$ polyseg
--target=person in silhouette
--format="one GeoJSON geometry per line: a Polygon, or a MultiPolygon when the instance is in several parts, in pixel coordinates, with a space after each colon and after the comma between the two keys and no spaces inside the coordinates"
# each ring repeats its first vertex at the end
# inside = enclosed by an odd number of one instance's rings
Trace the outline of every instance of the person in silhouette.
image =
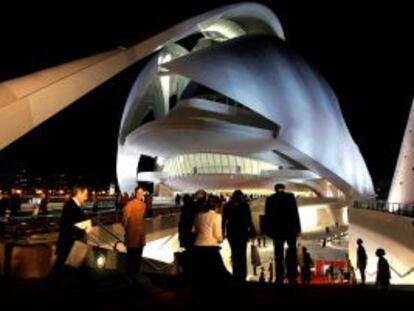
{"type": "Polygon", "coordinates": [[[190,196],[186,195],[183,198],[183,206],[181,212],[178,226],[178,230],[180,246],[188,251],[193,246],[196,235],[192,230],[194,224],[195,218],[199,211],[206,205],[207,199],[207,194],[205,190],[199,189],[194,195],[194,200],[192,200],[190,196]]]}
{"type": "Polygon", "coordinates": [[[48,213],[48,202],[49,204],[48,192],[47,190],[43,190],[41,193],[41,199],[39,209],[39,215],[47,215],[48,213]]]}
{"type": "Polygon", "coordinates": [[[386,253],[385,253],[384,249],[380,248],[378,250],[377,248],[375,255],[378,257],[377,272],[376,284],[378,288],[382,290],[386,290],[389,288],[391,275],[390,271],[390,267],[387,260],[384,257],[386,253]]]}
{"type": "Polygon", "coordinates": [[[253,225],[249,203],[246,202],[244,194],[241,190],[235,190],[229,202],[225,204],[223,211],[223,218],[222,223],[224,236],[228,239],[230,245],[233,271],[233,278],[237,281],[241,282],[245,281],[247,274],[247,243],[250,238],[254,238],[256,235],[256,231],[253,225]]]}
{"type": "Polygon", "coordinates": [[[264,274],[265,270],[264,267],[261,267],[261,273],[260,271],[259,281],[260,283],[264,283],[265,281],[265,272],[264,274]]]}
{"type": "Polygon", "coordinates": [[[181,197],[179,193],[177,193],[175,197],[175,206],[177,207],[181,205],[181,197]]]}
{"type": "Polygon", "coordinates": [[[269,283],[272,283],[273,281],[274,271],[273,267],[273,263],[271,261],[269,264],[268,271],[269,275],[268,280],[269,283]]]}
{"type": "Polygon", "coordinates": [[[292,193],[285,192],[285,187],[282,183],[275,185],[275,194],[274,194],[267,198],[265,208],[265,231],[267,235],[273,239],[276,267],[276,283],[283,284],[285,274],[284,257],[284,245],[286,241],[288,245],[288,250],[286,256],[287,276],[290,284],[296,284],[297,274],[297,265],[296,246],[297,238],[301,232],[301,227],[296,199],[292,193]]]}
{"type": "Polygon", "coordinates": [[[10,212],[11,210],[11,215],[15,216],[17,212],[21,210],[21,204],[22,204],[21,200],[21,196],[16,187],[12,187],[10,193],[9,206],[10,212]]]}
{"type": "Polygon", "coordinates": [[[302,283],[306,285],[310,284],[311,280],[311,269],[313,265],[313,261],[309,252],[308,252],[306,247],[304,247],[302,248],[303,252],[303,264],[301,268],[302,283]]]}
{"type": "Polygon", "coordinates": [[[366,279],[365,272],[367,264],[367,255],[364,246],[361,244],[363,244],[363,240],[359,238],[357,240],[357,246],[358,244],[357,251],[357,268],[359,269],[361,278],[361,283],[364,284],[366,279]]]}
{"type": "Polygon", "coordinates": [[[195,233],[191,231],[194,224],[194,220],[197,213],[198,209],[194,206],[192,197],[186,193],[182,198],[183,204],[181,210],[178,226],[178,231],[180,247],[185,250],[180,254],[181,256],[182,267],[184,276],[188,282],[191,276],[191,251],[194,243],[195,237],[195,233]]]}

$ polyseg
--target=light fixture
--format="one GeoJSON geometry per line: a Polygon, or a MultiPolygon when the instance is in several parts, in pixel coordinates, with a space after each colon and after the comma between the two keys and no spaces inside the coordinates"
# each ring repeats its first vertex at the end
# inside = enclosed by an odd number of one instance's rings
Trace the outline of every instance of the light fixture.
{"type": "Polygon", "coordinates": [[[97,268],[101,269],[104,268],[106,262],[106,258],[103,254],[99,254],[97,257],[96,262],[97,268]]]}

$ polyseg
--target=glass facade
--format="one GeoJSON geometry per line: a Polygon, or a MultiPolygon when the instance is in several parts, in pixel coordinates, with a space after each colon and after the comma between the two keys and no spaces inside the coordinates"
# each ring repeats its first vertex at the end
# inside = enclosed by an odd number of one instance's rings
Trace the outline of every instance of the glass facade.
{"type": "Polygon", "coordinates": [[[167,160],[163,168],[163,172],[167,173],[170,177],[201,174],[231,174],[254,175],[263,175],[267,172],[274,171],[280,169],[279,166],[249,158],[226,154],[204,153],[199,153],[195,154],[187,154],[178,156],[167,160]]]}

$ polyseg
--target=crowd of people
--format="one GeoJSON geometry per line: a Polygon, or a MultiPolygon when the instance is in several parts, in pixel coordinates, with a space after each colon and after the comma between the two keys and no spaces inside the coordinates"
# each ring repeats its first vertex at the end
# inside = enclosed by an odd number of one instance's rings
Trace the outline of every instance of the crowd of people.
{"type": "MultiPolygon", "coordinates": [[[[247,277],[247,248],[249,240],[258,242],[251,243],[252,249],[252,262],[256,268],[260,266],[260,259],[255,255],[257,251],[256,244],[265,244],[264,233],[273,240],[275,259],[275,270],[273,263],[268,265],[269,281],[272,282],[275,274],[277,284],[281,285],[285,283],[285,278],[291,284],[297,284],[297,238],[301,232],[300,220],[296,200],[292,193],[285,192],[285,186],[279,183],[275,188],[275,193],[266,199],[265,214],[262,221],[259,235],[253,224],[249,203],[249,197],[239,190],[234,191],[229,200],[224,200],[218,196],[208,194],[203,190],[199,190],[191,197],[187,195],[183,195],[183,204],[179,224],[179,236],[180,246],[185,250],[182,254],[182,261],[185,278],[192,284],[192,288],[199,294],[205,293],[207,288],[227,286],[230,282],[234,284],[244,283],[247,277]],[[231,251],[232,275],[226,270],[220,252],[220,245],[227,238],[231,251]],[[284,243],[288,243],[288,249],[285,256],[284,243]]],[[[312,261],[310,254],[305,247],[301,249],[303,253],[303,261],[301,265],[301,274],[303,283],[309,284],[310,280],[312,261]]],[[[265,281],[263,266],[258,281],[265,281]]]]}
{"type": "MultiPolygon", "coordinates": [[[[249,240],[265,243],[264,234],[273,240],[275,262],[268,265],[270,283],[275,276],[276,284],[281,285],[287,282],[293,285],[297,284],[299,265],[303,284],[310,284],[313,261],[307,248],[297,243],[297,239],[302,233],[297,203],[294,194],[285,191],[284,184],[276,184],[274,193],[266,199],[265,212],[260,225],[260,236],[253,224],[248,197],[240,190],[234,191],[229,200],[225,201],[221,197],[210,194],[203,190],[198,190],[193,196],[185,195],[181,198],[183,203],[178,226],[180,246],[185,250],[182,254],[181,261],[185,277],[197,294],[207,293],[206,289],[224,287],[231,283],[236,284],[244,283],[247,277],[247,248],[249,240]],[[232,275],[228,272],[224,265],[220,252],[221,244],[226,238],[229,243],[231,251],[232,275]],[[285,253],[285,244],[288,245],[285,253]]],[[[129,199],[123,203],[123,213],[122,224],[125,230],[125,244],[127,249],[126,272],[135,283],[140,273],[142,255],[145,244],[145,212],[147,208],[146,191],[138,186],[129,199]]],[[[57,259],[50,278],[53,280],[65,266],[69,255],[76,241],[84,241],[89,228],[79,228],[76,224],[85,220],[86,216],[81,207],[89,198],[88,188],[83,186],[75,186],[70,199],[65,202],[60,219],[60,232],[57,244],[57,259]]],[[[377,285],[384,289],[389,287],[390,269],[383,249],[378,249],[376,254],[379,258],[378,264],[377,285]]],[[[365,283],[365,271],[368,259],[361,239],[358,239],[357,267],[361,275],[361,283],[365,283]]],[[[342,273],[351,283],[356,282],[355,271],[348,259],[342,273]]],[[[264,267],[258,280],[264,281],[264,267]]]]}

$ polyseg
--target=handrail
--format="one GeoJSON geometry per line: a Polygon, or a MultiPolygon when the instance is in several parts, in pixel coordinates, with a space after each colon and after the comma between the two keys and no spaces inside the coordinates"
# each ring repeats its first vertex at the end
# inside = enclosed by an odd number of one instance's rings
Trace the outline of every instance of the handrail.
{"type": "MultiPolygon", "coordinates": [[[[390,266],[390,269],[401,278],[405,278],[410,275],[410,274],[414,272],[414,267],[412,267],[405,272],[406,273],[401,273],[392,266],[390,266]]],[[[376,272],[378,271],[372,272],[365,271],[366,274],[370,276],[374,276],[378,273],[376,272]]],[[[355,269],[358,270],[359,270],[359,268],[355,269]]]]}
{"type": "Polygon", "coordinates": [[[117,241],[114,244],[114,245],[113,249],[116,250],[117,245],[120,243],[125,244],[124,241],[109,229],[102,223],[98,220],[97,221],[97,225],[107,233],[113,237],[117,241]]]}
{"type": "Polygon", "coordinates": [[[406,204],[400,203],[389,202],[381,200],[369,200],[365,201],[353,201],[353,207],[355,208],[373,210],[386,213],[407,217],[414,218],[414,203],[410,203],[406,204]]]}

